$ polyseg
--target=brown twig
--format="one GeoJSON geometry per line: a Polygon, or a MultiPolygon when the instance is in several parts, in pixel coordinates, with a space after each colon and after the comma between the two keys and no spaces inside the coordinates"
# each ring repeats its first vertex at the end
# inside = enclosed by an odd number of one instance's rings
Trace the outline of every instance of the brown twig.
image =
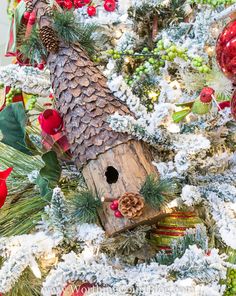
{"type": "Polygon", "coordinates": [[[111,197],[103,196],[101,199],[102,202],[112,202],[118,198],[111,197]]]}
{"type": "Polygon", "coordinates": [[[158,17],[156,14],[153,19],[153,24],[152,35],[152,39],[154,42],[158,33],[158,17]]]}

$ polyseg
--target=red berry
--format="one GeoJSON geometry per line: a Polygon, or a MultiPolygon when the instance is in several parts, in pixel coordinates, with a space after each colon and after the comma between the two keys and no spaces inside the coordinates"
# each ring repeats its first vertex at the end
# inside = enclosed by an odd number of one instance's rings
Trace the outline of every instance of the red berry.
{"type": "Polygon", "coordinates": [[[69,10],[73,8],[73,4],[71,0],[65,0],[64,4],[63,4],[65,8],[69,10]]]}
{"type": "Polygon", "coordinates": [[[104,7],[106,11],[113,12],[116,8],[116,2],[113,0],[106,0],[104,4],[104,7]]]}
{"type": "Polygon", "coordinates": [[[54,98],[54,97],[53,93],[50,93],[49,97],[52,101],[54,98]]]}
{"type": "Polygon", "coordinates": [[[96,11],[97,11],[95,6],[88,6],[87,11],[88,15],[91,17],[96,15],[96,11]]]}
{"type": "Polygon", "coordinates": [[[80,0],[74,0],[74,7],[77,8],[75,9],[80,8],[84,6],[82,5],[80,0]]]}
{"type": "Polygon", "coordinates": [[[90,3],[92,1],[90,0],[82,0],[82,1],[85,5],[90,3]]]}
{"type": "Polygon", "coordinates": [[[116,205],[118,209],[119,201],[120,200],[114,200],[112,203],[116,205]]]}
{"type": "Polygon", "coordinates": [[[82,8],[84,5],[85,7],[85,5],[82,0],[74,0],[74,4],[75,8],[82,8]]]}
{"type": "Polygon", "coordinates": [[[61,6],[63,6],[64,2],[64,0],[56,0],[57,3],[61,6]]]}
{"type": "Polygon", "coordinates": [[[110,209],[114,211],[118,210],[118,206],[119,204],[118,200],[114,200],[110,205],[110,209]]]}
{"type": "Polygon", "coordinates": [[[29,20],[31,13],[28,11],[27,10],[24,14],[24,18],[27,20],[29,20]]]}
{"type": "Polygon", "coordinates": [[[44,68],[44,63],[39,63],[41,64],[37,64],[39,65],[37,66],[39,70],[43,70],[44,68]]]}
{"type": "Polygon", "coordinates": [[[30,15],[29,19],[29,23],[30,25],[34,25],[36,20],[36,16],[35,12],[31,12],[30,15]]]}
{"type": "Polygon", "coordinates": [[[118,218],[122,218],[123,216],[119,210],[118,210],[116,211],[115,212],[115,217],[118,218]]]}

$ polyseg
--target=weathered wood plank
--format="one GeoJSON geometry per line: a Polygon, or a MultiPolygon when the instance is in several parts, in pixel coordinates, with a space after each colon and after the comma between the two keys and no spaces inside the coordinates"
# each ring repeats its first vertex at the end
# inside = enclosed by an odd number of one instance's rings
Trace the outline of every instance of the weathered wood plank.
{"type": "MultiPolygon", "coordinates": [[[[118,198],[126,192],[139,192],[143,183],[149,174],[158,174],[155,168],[151,163],[149,151],[145,149],[142,143],[132,140],[127,143],[119,145],[98,156],[97,160],[92,160],[84,167],[83,172],[88,187],[101,198],[104,196],[112,198],[118,198]],[[119,175],[116,183],[109,184],[105,174],[108,167],[112,167],[116,169],[119,175]]],[[[109,208],[109,203],[105,202],[103,205],[103,211],[100,216],[102,223],[108,235],[113,235],[123,231],[137,226],[141,224],[149,224],[153,223],[164,216],[165,213],[157,211],[146,205],[142,216],[134,220],[131,220],[124,218],[119,219],[114,216],[114,212],[109,208]]]]}

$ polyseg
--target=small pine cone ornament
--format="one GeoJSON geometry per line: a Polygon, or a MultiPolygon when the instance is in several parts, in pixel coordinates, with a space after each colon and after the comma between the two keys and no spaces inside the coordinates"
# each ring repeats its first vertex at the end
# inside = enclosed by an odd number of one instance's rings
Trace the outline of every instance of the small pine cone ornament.
{"type": "Polygon", "coordinates": [[[32,1],[27,1],[26,4],[26,11],[28,12],[32,12],[34,8],[34,4],[33,6],[32,1]]]}
{"type": "Polygon", "coordinates": [[[145,203],[143,198],[140,194],[131,192],[127,192],[122,196],[120,197],[119,202],[119,206],[118,208],[119,210],[123,216],[129,219],[133,219],[141,216],[143,212],[145,203]]]}
{"type": "Polygon", "coordinates": [[[57,53],[59,49],[59,40],[55,32],[51,27],[47,26],[42,26],[44,27],[40,28],[40,32],[39,30],[41,40],[42,40],[43,45],[44,45],[48,52],[57,53]]]}

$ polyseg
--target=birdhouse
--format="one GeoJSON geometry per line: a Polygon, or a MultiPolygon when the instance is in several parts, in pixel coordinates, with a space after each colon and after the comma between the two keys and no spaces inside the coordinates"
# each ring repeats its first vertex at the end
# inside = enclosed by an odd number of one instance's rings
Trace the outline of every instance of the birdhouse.
{"type": "MultiPolygon", "coordinates": [[[[151,155],[142,142],[125,133],[119,133],[111,129],[108,123],[108,118],[113,114],[117,112],[121,115],[133,115],[125,104],[115,97],[108,88],[106,79],[99,70],[89,58],[84,50],[77,44],[67,44],[60,42],[57,53],[53,52],[49,54],[47,62],[51,75],[51,80],[56,100],[57,107],[62,117],[73,157],[77,166],[82,172],[88,187],[100,198],[107,196],[111,198],[117,198],[127,192],[138,192],[149,174],[158,174],[151,162],[151,155]]],[[[116,218],[110,208],[108,203],[103,203],[103,210],[100,214],[101,221],[108,235],[112,235],[117,233],[144,223],[151,223],[158,219],[161,214],[157,211],[145,205],[142,215],[133,220],[125,218],[116,218]]],[[[44,12],[46,8],[45,1],[35,0],[40,25],[41,29],[45,23],[45,17],[44,12]]]]}

